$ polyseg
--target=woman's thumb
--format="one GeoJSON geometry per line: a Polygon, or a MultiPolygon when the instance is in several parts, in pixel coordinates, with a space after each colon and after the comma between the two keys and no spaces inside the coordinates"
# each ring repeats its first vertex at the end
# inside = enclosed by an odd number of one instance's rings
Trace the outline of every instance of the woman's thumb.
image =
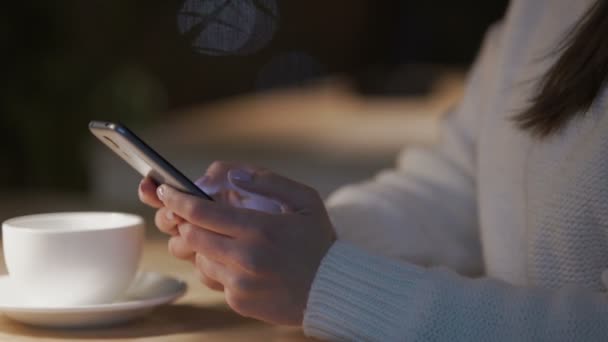
{"type": "Polygon", "coordinates": [[[286,205],[293,210],[307,209],[317,204],[319,200],[315,191],[309,187],[287,178],[266,170],[250,170],[237,168],[231,169],[228,173],[228,179],[235,185],[244,190],[276,200],[286,205]]]}

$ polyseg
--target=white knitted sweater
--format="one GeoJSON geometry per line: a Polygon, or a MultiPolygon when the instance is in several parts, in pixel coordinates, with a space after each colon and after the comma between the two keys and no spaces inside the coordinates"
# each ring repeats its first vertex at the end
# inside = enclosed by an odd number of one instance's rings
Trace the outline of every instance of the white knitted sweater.
{"type": "Polygon", "coordinates": [[[608,280],[601,275],[608,267],[608,114],[605,101],[608,93],[604,92],[583,118],[573,121],[563,132],[544,140],[537,140],[513,126],[512,115],[526,106],[537,80],[554,61],[555,57],[546,58],[563,35],[591,4],[592,0],[514,0],[502,23],[494,26],[489,32],[468,82],[462,103],[443,123],[443,138],[439,146],[429,149],[408,149],[400,157],[397,168],[382,173],[368,182],[343,188],[328,198],[328,208],[339,238],[323,260],[312,286],[304,319],[304,330],[309,335],[330,340],[423,341],[608,341],[608,299],[606,295],[608,280]]]}

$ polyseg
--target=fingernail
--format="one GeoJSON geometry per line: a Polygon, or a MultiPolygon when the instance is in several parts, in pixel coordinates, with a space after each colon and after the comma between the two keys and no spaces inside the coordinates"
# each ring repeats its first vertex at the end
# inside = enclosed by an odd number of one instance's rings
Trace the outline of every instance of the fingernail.
{"type": "Polygon", "coordinates": [[[166,194],[166,190],[164,185],[160,185],[162,186],[157,187],[157,194],[158,198],[162,201],[164,201],[166,194]]]}
{"type": "Polygon", "coordinates": [[[173,212],[169,210],[166,211],[166,216],[167,220],[172,221],[173,221],[175,217],[173,212]]]}
{"type": "Polygon", "coordinates": [[[210,176],[206,175],[205,176],[195,181],[195,185],[201,189],[202,190],[204,190],[205,187],[207,182],[209,181],[209,177],[210,176]]]}
{"type": "Polygon", "coordinates": [[[148,190],[149,188],[148,182],[145,181],[145,178],[140,181],[139,186],[142,190],[148,190]]]}
{"type": "Polygon", "coordinates": [[[181,236],[186,235],[190,232],[192,228],[191,225],[187,224],[182,224],[178,225],[178,230],[181,236]]]}
{"type": "Polygon", "coordinates": [[[228,176],[230,179],[235,181],[244,183],[245,182],[250,182],[252,179],[252,175],[251,173],[241,169],[233,169],[228,172],[228,176]]]}

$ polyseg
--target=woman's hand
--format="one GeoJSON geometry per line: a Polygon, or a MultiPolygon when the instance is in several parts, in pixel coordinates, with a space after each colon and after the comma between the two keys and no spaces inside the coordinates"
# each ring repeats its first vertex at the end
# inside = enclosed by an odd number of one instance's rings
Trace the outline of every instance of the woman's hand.
{"type": "Polygon", "coordinates": [[[216,289],[223,287],[227,303],[238,313],[273,323],[296,325],[301,324],[311,284],[322,259],[334,241],[333,230],[322,200],[316,191],[308,187],[265,170],[243,165],[216,162],[210,169],[204,182],[213,185],[228,181],[232,186],[220,186],[214,197],[221,199],[214,202],[180,192],[166,185],[158,187],[155,196],[149,192],[156,186],[148,180],[144,180],[140,187],[140,197],[147,203],[158,208],[156,223],[162,231],[174,235],[170,242],[170,250],[176,257],[193,260],[204,284],[216,289]],[[266,211],[250,209],[251,194],[265,198],[274,206],[264,207],[266,211]]]}
{"type": "MultiPolygon", "coordinates": [[[[274,200],[257,194],[251,193],[237,187],[229,179],[228,174],[231,169],[245,169],[253,171],[258,168],[242,164],[217,161],[211,164],[203,177],[196,181],[197,186],[211,196],[215,201],[228,204],[236,207],[253,209],[271,213],[280,213],[284,211],[281,205],[274,200]]],[[[139,186],[139,197],[141,201],[156,209],[155,224],[161,231],[171,236],[169,243],[169,252],[177,258],[194,262],[195,254],[193,250],[189,248],[178,233],[177,224],[184,222],[179,216],[174,214],[170,209],[165,208],[163,203],[158,198],[156,193],[157,187],[154,181],[147,177],[142,180],[139,186]]],[[[201,280],[210,288],[221,291],[224,287],[209,279],[201,280]]]]}

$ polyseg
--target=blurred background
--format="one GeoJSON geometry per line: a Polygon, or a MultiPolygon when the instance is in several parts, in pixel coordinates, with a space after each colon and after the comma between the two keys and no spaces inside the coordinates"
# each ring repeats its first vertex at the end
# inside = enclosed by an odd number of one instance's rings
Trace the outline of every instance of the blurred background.
{"type": "Polygon", "coordinates": [[[151,213],[137,203],[136,188],[140,177],[91,136],[86,126],[91,119],[114,120],[125,123],[190,177],[197,178],[214,159],[248,161],[270,168],[316,187],[324,196],[341,185],[370,177],[381,168],[390,167],[401,147],[414,144],[432,144],[436,139],[437,118],[459,99],[465,74],[477,51],[485,29],[504,14],[507,0],[456,2],[452,1],[366,0],[205,0],[151,1],[64,0],[58,1],[8,1],[1,4],[0,37],[4,59],[0,88],[0,219],[38,211],[94,209],[113,209],[151,213]]]}

